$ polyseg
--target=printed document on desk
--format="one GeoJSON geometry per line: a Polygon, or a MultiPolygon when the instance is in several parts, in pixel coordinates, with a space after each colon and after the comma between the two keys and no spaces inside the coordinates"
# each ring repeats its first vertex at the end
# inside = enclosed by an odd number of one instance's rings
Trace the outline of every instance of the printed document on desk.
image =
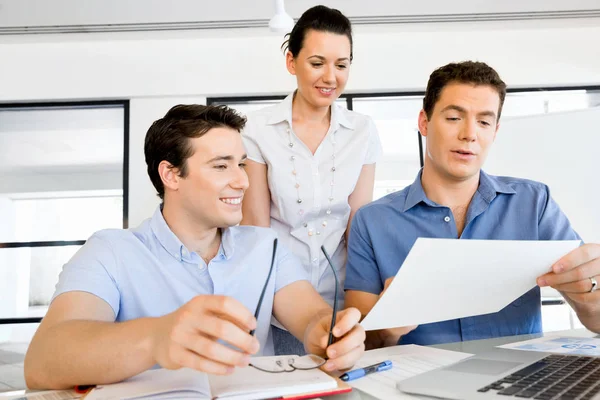
{"type": "Polygon", "coordinates": [[[424,324],[497,312],[537,285],[536,278],[550,271],[551,266],[563,256],[579,246],[581,241],[521,241],[418,238],[388,289],[361,323],[365,330],[373,330],[424,324]]]}
{"type": "Polygon", "coordinates": [[[515,350],[546,352],[571,355],[600,356],[600,338],[578,337],[552,336],[547,336],[539,338],[498,346],[496,347],[515,350]]]}
{"type": "Polygon", "coordinates": [[[396,389],[396,383],[409,377],[460,361],[473,355],[471,354],[413,345],[402,345],[367,351],[356,366],[358,368],[386,360],[392,360],[393,366],[391,370],[370,374],[357,380],[348,382],[349,385],[379,399],[393,400],[410,399],[418,399],[423,397],[402,393],[396,389]]]}

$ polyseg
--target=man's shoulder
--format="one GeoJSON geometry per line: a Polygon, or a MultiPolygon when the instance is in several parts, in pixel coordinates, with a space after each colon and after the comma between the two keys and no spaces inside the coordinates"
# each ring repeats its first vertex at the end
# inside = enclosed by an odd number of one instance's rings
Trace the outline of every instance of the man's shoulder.
{"type": "Polygon", "coordinates": [[[360,211],[364,214],[385,212],[388,211],[402,211],[409,191],[411,186],[411,184],[403,189],[391,193],[384,196],[361,207],[360,211]]]}
{"type": "Polygon", "coordinates": [[[545,195],[549,189],[547,185],[542,182],[537,181],[529,179],[509,176],[495,176],[491,175],[489,176],[501,185],[505,186],[511,189],[518,194],[533,194],[539,196],[545,195]]]}
{"type": "Polygon", "coordinates": [[[146,241],[142,232],[130,229],[105,229],[96,232],[89,237],[85,244],[86,247],[90,247],[97,251],[109,251],[116,254],[124,251],[130,253],[136,247],[146,241]]]}
{"type": "Polygon", "coordinates": [[[404,208],[410,185],[403,189],[389,194],[367,204],[361,207],[357,212],[353,221],[357,221],[358,224],[370,226],[378,226],[383,221],[387,221],[391,218],[395,219],[402,218],[404,208]]]}

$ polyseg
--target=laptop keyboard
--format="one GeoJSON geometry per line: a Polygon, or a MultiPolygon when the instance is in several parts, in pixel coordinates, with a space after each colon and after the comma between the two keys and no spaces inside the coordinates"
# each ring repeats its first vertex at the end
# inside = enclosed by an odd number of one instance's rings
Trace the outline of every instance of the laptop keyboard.
{"type": "Polygon", "coordinates": [[[558,399],[563,400],[591,400],[600,390],[600,358],[568,355],[550,355],[477,391],[479,392],[495,392],[499,395],[546,400],[558,399]]]}

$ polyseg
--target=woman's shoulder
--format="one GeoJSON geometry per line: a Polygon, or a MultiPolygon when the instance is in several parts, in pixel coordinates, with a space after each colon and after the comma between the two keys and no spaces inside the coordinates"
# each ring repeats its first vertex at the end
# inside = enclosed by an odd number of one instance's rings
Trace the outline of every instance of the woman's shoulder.
{"type": "Polygon", "coordinates": [[[346,125],[355,131],[362,132],[368,132],[374,128],[375,126],[373,119],[368,115],[356,111],[345,109],[347,108],[337,105],[338,109],[339,123],[342,125],[346,125]]]}

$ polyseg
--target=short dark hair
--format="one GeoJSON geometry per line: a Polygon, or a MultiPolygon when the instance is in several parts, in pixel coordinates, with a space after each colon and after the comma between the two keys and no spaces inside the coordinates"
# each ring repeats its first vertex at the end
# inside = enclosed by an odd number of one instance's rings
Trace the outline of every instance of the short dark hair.
{"type": "Polygon", "coordinates": [[[351,51],[350,56],[351,62],[353,58],[353,49],[352,28],[349,19],[338,10],[321,5],[317,5],[305,11],[298,20],[294,26],[291,32],[286,35],[287,38],[281,46],[284,51],[289,50],[294,57],[297,57],[303,46],[304,40],[309,30],[345,35],[349,39],[351,51]]]}
{"type": "Polygon", "coordinates": [[[211,129],[221,127],[231,128],[239,132],[244,128],[247,119],[225,105],[212,106],[198,105],[176,105],[170,109],[164,117],[154,122],[146,133],[144,151],[148,174],[160,198],[164,199],[164,186],[158,171],[159,164],[164,160],[170,163],[172,167],[178,169],[179,176],[186,177],[188,173],[187,166],[187,159],[192,156],[194,151],[189,139],[201,137],[211,129]]]}
{"type": "Polygon", "coordinates": [[[506,85],[497,72],[484,62],[465,61],[458,63],[451,63],[437,69],[430,75],[423,103],[423,108],[429,120],[444,87],[452,83],[457,83],[472,84],[476,86],[490,86],[496,90],[500,98],[500,104],[498,112],[498,119],[499,121],[506,94],[506,85]]]}

